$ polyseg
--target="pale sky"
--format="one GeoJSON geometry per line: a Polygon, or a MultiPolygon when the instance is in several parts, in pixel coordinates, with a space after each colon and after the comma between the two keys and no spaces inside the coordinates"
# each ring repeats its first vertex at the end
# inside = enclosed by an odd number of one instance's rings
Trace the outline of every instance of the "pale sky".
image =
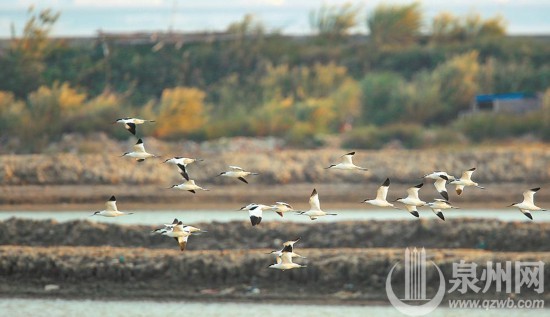
{"type": "MultiPolygon", "coordinates": [[[[100,29],[107,32],[166,31],[172,24],[174,30],[187,32],[192,31],[222,31],[231,23],[242,19],[245,14],[252,13],[265,24],[268,30],[280,30],[286,34],[306,34],[312,32],[309,23],[309,12],[318,8],[324,3],[329,5],[349,2],[362,5],[363,17],[379,3],[403,4],[413,2],[409,0],[384,1],[380,0],[362,1],[353,0],[349,1],[327,0],[323,1],[307,0],[204,0],[200,1],[180,0],[51,0],[47,1],[27,0],[0,0],[0,38],[10,37],[10,25],[14,25],[18,35],[27,18],[27,8],[33,4],[36,8],[51,8],[62,13],[53,33],[59,36],[94,36],[100,29]]],[[[550,34],[550,0],[425,0],[420,2],[427,21],[438,13],[444,11],[462,15],[472,12],[480,13],[484,17],[491,17],[500,14],[508,21],[508,34],[550,34]]],[[[363,22],[358,31],[367,32],[363,22]]]]}

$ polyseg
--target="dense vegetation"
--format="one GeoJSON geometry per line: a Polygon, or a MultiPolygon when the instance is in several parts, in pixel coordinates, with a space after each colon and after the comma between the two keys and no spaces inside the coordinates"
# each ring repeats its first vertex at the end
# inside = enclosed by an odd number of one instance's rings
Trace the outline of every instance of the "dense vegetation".
{"type": "Polygon", "coordinates": [[[225,37],[210,41],[127,45],[111,37],[99,38],[88,45],[76,45],[48,37],[59,15],[51,11],[29,12],[29,19],[24,29],[0,55],[0,143],[7,149],[22,152],[39,151],[65,133],[74,132],[86,134],[103,130],[114,137],[125,138],[129,135],[122,129],[115,129],[108,123],[119,117],[134,116],[157,119],[157,123],[143,128],[141,132],[165,139],[206,139],[224,136],[278,136],[295,145],[312,146],[322,144],[324,135],[343,133],[344,145],[356,148],[378,148],[395,139],[408,148],[459,142],[475,142],[528,135],[544,140],[550,138],[550,45],[546,39],[506,36],[505,21],[498,17],[483,20],[475,13],[461,18],[442,12],[426,25],[419,4],[400,6],[380,6],[368,14],[366,21],[359,21],[361,10],[352,6],[322,7],[309,16],[316,35],[305,37],[291,37],[275,32],[267,32],[261,22],[249,16],[229,26],[225,37]],[[543,109],[523,116],[500,114],[464,116],[476,94],[518,92],[543,94],[543,109]],[[370,32],[369,36],[351,34],[351,29],[365,22],[370,32]]]}

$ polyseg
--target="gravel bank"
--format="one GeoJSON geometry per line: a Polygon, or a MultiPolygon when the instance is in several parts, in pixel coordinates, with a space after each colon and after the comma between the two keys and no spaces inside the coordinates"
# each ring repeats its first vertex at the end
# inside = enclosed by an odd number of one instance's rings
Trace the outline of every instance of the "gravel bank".
{"type": "MultiPolygon", "coordinates": [[[[492,220],[470,219],[459,219],[447,222],[420,219],[408,221],[384,221],[321,223],[287,223],[267,222],[252,228],[249,222],[209,223],[195,224],[209,233],[191,237],[188,244],[188,250],[224,250],[270,248],[279,248],[282,242],[299,237],[303,238],[297,246],[303,248],[399,248],[411,246],[434,248],[451,248],[482,249],[496,251],[550,252],[550,223],[504,222],[492,220]]],[[[151,234],[152,226],[130,226],[84,221],[63,222],[26,220],[14,218],[0,223],[0,245],[40,246],[111,246],[135,248],[139,247],[148,248],[178,250],[178,246],[173,239],[151,234]]]]}
{"type": "MultiPolygon", "coordinates": [[[[273,262],[266,249],[223,251],[192,251],[181,253],[174,250],[155,250],[140,248],[91,247],[27,247],[1,246],[0,251],[0,296],[39,296],[91,298],[206,299],[282,299],[298,301],[324,300],[341,301],[353,301],[386,300],[385,281],[389,271],[394,264],[403,261],[403,249],[302,249],[301,253],[308,258],[301,261],[307,268],[282,272],[266,268],[273,262]],[[46,292],[45,286],[54,284],[60,287],[46,292]]],[[[484,268],[489,260],[496,262],[515,261],[550,261],[550,253],[507,253],[467,250],[446,250],[428,249],[427,254],[441,269],[447,280],[451,278],[452,264],[463,260],[476,263],[484,268]]],[[[404,271],[403,265],[397,265],[393,275],[392,287],[401,291],[404,271]]],[[[434,270],[429,270],[427,275],[428,295],[435,291],[429,287],[439,285],[439,277],[434,270]]],[[[506,292],[494,293],[491,289],[485,294],[472,294],[478,298],[507,298],[506,292]]],[[[522,290],[521,298],[550,298],[548,292],[541,295],[529,290],[522,290]]],[[[447,294],[447,298],[468,298],[456,292],[447,294]]],[[[550,271],[546,269],[544,279],[550,280],[550,271]]]]}

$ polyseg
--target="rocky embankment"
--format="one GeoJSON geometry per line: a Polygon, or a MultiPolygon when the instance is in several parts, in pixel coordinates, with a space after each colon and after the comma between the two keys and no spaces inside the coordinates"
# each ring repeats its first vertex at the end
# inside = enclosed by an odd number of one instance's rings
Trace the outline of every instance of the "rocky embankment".
{"type": "MultiPolygon", "coordinates": [[[[449,248],[482,249],[495,251],[530,252],[550,252],[550,222],[503,222],[495,220],[469,219],[455,219],[447,222],[421,219],[417,221],[357,221],[326,223],[288,223],[266,222],[252,228],[249,222],[205,223],[195,225],[208,232],[200,235],[189,237],[188,250],[224,250],[270,248],[279,248],[283,239],[288,240],[301,237],[298,248],[402,248],[410,246],[433,248],[449,248]]],[[[43,247],[66,246],[109,246],[133,248],[163,248],[179,252],[176,242],[170,238],[151,234],[152,226],[120,225],[82,221],[63,222],[27,220],[13,218],[0,223],[0,245],[39,246],[43,247]]]]}
{"type": "MultiPolygon", "coordinates": [[[[0,223],[0,296],[41,296],[95,298],[122,298],[228,300],[279,300],[345,302],[386,301],[385,284],[388,273],[394,264],[403,262],[405,247],[426,247],[428,258],[440,267],[447,280],[452,277],[453,264],[463,260],[478,264],[478,277],[488,262],[525,261],[550,263],[550,223],[515,223],[490,220],[455,220],[448,222],[420,220],[416,221],[388,221],[348,222],[306,224],[300,223],[265,223],[253,228],[246,222],[214,223],[196,224],[209,232],[189,238],[188,250],[181,252],[173,239],[151,234],[153,227],[118,225],[85,221],[64,222],[11,219],[0,223]],[[275,261],[268,251],[281,247],[281,238],[290,239],[302,237],[295,250],[307,258],[294,260],[308,268],[282,272],[266,268],[275,261]]],[[[404,267],[399,263],[392,276],[393,289],[403,290],[404,267]]],[[[439,277],[434,270],[427,270],[427,287],[439,285],[439,277]]],[[[489,291],[485,294],[473,295],[477,298],[506,298],[508,294],[489,291]]],[[[522,292],[521,298],[549,298],[547,291],[544,296],[528,290],[522,292]]],[[[446,297],[467,298],[455,292],[446,297]]],[[[544,279],[550,281],[550,270],[545,270],[544,279]]],[[[485,286],[481,280],[477,286],[485,286]]]]}
{"type": "MultiPolygon", "coordinates": [[[[265,249],[212,251],[190,251],[181,253],[174,250],[155,250],[140,248],[91,247],[27,247],[1,246],[0,251],[0,296],[55,296],[88,298],[171,299],[261,299],[305,301],[319,300],[324,302],[386,300],[385,285],[387,275],[395,263],[403,263],[403,249],[303,249],[299,251],[308,258],[295,260],[308,267],[289,271],[277,271],[267,268],[274,261],[265,249]]],[[[461,260],[476,263],[481,267],[486,267],[488,261],[498,262],[515,261],[542,261],[549,264],[550,253],[505,253],[474,250],[449,250],[427,249],[427,256],[439,266],[447,280],[452,279],[452,266],[461,260]]],[[[392,286],[399,295],[404,286],[404,265],[398,264],[392,274],[392,286]]],[[[434,268],[429,268],[426,276],[427,294],[436,292],[431,288],[439,285],[439,276],[434,268]]],[[[495,299],[509,297],[504,291],[495,294],[492,287],[487,293],[471,293],[470,297],[495,299]]],[[[522,289],[521,298],[548,299],[550,293],[538,294],[529,289],[522,289]]],[[[446,298],[469,298],[457,292],[446,294],[446,298]]],[[[550,280],[550,270],[544,272],[544,280],[550,280]]],[[[479,281],[478,286],[483,287],[484,283],[479,281]]]]}

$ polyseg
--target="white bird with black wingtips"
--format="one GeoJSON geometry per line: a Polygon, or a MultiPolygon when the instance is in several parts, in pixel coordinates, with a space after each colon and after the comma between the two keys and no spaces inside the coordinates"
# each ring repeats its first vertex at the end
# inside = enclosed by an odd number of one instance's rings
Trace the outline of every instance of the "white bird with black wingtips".
{"type": "Polygon", "coordinates": [[[269,206],[261,204],[252,203],[239,209],[241,210],[246,210],[249,212],[249,216],[252,226],[256,226],[257,225],[261,222],[264,210],[268,210],[272,208],[269,206]]]}
{"type": "Polygon", "coordinates": [[[434,185],[439,194],[448,201],[449,200],[449,196],[447,191],[446,189],[446,185],[449,179],[448,177],[444,175],[440,175],[438,179],[434,182],[434,185]]]}
{"type": "Polygon", "coordinates": [[[105,204],[105,210],[93,212],[95,213],[92,216],[96,215],[106,217],[115,217],[129,215],[134,214],[130,212],[129,213],[125,212],[118,211],[116,204],[116,199],[114,195],[110,197],[110,198],[105,204]]]}
{"type": "Polygon", "coordinates": [[[338,214],[332,213],[326,213],[325,211],[321,210],[319,197],[318,192],[314,188],[310,197],[309,202],[310,206],[310,210],[308,211],[302,211],[298,213],[300,215],[304,215],[309,216],[311,220],[315,220],[320,217],[329,215],[333,216],[338,214]]]}
{"type": "Polygon", "coordinates": [[[187,179],[184,183],[173,185],[168,189],[174,188],[177,189],[191,192],[191,193],[195,194],[197,190],[208,191],[209,191],[209,189],[203,188],[195,183],[195,181],[191,179],[188,180],[187,179]]]}
{"type": "Polygon", "coordinates": [[[171,228],[173,229],[165,229],[159,233],[166,236],[174,238],[178,243],[181,251],[185,250],[189,236],[195,233],[200,233],[205,232],[198,228],[191,226],[184,226],[180,220],[176,225],[171,228]]]}
{"type": "Polygon", "coordinates": [[[382,207],[392,207],[397,209],[393,204],[387,201],[387,195],[390,184],[390,180],[391,179],[387,178],[382,185],[378,188],[376,198],[374,199],[368,200],[364,200],[363,203],[367,203],[375,206],[382,207]]]}
{"type": "MultiPolygon", "coordinates": [[[[178,157],[175,157],[168,159],[163,162],[164,163],[174,164],[177,165],[182,172],[183,173],[187,174],[187,165],[197,162],[200,162],[204,160],[202,159],[194,158],[178,157]]],[[[184,178],[188,179],[188,176],[184,178]]]]}
{"type": "Polygon", "coordinates": [[[291,253],[287,252],[283,252],[281,256],[277,256],[276,261],[277,259],[277,263],[275,264],[270,265],[269,268],[283,270],[283,271],[293,269],[299,268],[303,268],[307,267],[307,266],[295,263],[293,263],[291,253]]]}
{"type": "Polygon", "coordinates": [[[283,216],[285,212],[294,211],[293,207],[289,204],[284,202],[276,202],[275,204],[270,206],[272,211],[274,211],[282,217],[284,217],[283,216]]]}
{"type": "MultiPolygon", "coordinates": [[[[164,227],[153,230],[152,233],[157,233],[161,234],[165,231],[172,231],[175,226],[179,225],[181,221],[179,221],[176,217],[171,224],[164,224],[164,227]]],[[[181,223],[183,231],[190,232],[188,233],[195,234],[204,233],[208,231],[202,230],[193,226],[185,225],[185,226],[181,223]]]]}
{"type": "Polygon", "coordinates": [[[291,257],[292,258],[296,257],[303,258],[307,258],[294,252],[294,244],[300,240],[300,238],[297,238],[297,239],[284,242],[283,244],[283,248],[280,250],[272,251],[267,254],[272,254],[277,257],[278,257],[282,256],[284,252],[289,252],[291,257]]]}
{"type": "Polygon", "coordinates": [[[533,218],[530,212],[531,211],[546,211],[546,209],[543,209],[539,207],[534,204],[534,195],[540,190],[540,187],[535,188],[532,188],[522,193],[524,198],[522,202],[513,204],[508,207],[515,207],[519,209],[525,216],[532,220],[533,220],[533,218]]]}
{"type": "Polygon", "coordinates": [[[460,179],[455,179],[450,182],[450,184],[455,185],[456,185],[456,191],[459,196],[463,191],[465,186],[473,186],[477,187],[481,189],[486,189],[477,183],[471,180],[471,176],[476,169],[475,167],[465,171],[464,171],[460,179]]]}
{"type": "Polygon", "coordinates": [[[361,167],[360,167],[356,165],[352,162],[352,159],[355,154],[355,152],[350,152],[341,156],[341,162],[337,164],[332,164],[325,169],[329,169],[350,170],[361,170],[365,171],[369,169],[361,167]]]}
{"type": "Polygon", "coordinates": [[[430,173],[423,176],[423,178],[426,178],[434,180],[438,180],[440,177],[441,176],[445,176],[448,180],[452,180],[456,179],[455,177],[451,175],[444,171],[437,171],[430,173]]]}
{"type": "Polygon", "coordinates": [[[188,191],[194,194],[195,194],[197,189],[198,190],[209,191],[209,189],[202,188],[201,186],[196,185],[195,181],[189,178],[188,174],[184,171],[181,171],[180,174],[186,181],[180,184],[172,185],[169,189],[173,188],[181,190],[188,191]]]}
{"type": "Polygon", "coordinates": [[[146,152],[142,139],[139,139],[135,145],[133,147],[133,152],[127,152],[122,155],[123,156],[128,156],[134,158],[139,162],[143,162],[145,159],[153,157],[157,157],[156,155],[146,152]]]}
{"type": "Polygon", "coordinates": [[[432,210],[440,219],[445,220],[445,218],[442,212],[442,210],[449,209],[458,209],[460,208],[451,205],[448,201],[441,199],[434,199],[434,202],[430,202],[425,205],[429,206],[432,210]]]}
{"type": "Polygon", "coordinates": [[[420,183],[420,184],[414,186],[407,189],[407,194],[409,195],[405,198],[398,198],[396,201],[400,202],[407,205],[413,205],[417,207],[425,206],[426,202],[420,199],[419,196],[419,191],[422,187],[424,183],[420,183]]]}
{"type": "Polygon", "coordinates": [[[230,170],[231,171],[226,171],[219,174],[218,176],[222,176],[227,177],[236,178],[245,183],[248,184],[248,182],[245,178],[246,176],[253,175],[260,175],[257,173],[245,171],[243,168],[236,166],[229,166],[230,170]]]}
{"type": "Polygon", "coordinates": [[[156,122],[153,120],[148,120],[135,118],[131,118],[127,117],[128,118],[121,118],[112,123],[123,123],[126,130],[127,130],[134,135],[136,135],[136,125],[145,123],[146,122],[156,122]]]}

